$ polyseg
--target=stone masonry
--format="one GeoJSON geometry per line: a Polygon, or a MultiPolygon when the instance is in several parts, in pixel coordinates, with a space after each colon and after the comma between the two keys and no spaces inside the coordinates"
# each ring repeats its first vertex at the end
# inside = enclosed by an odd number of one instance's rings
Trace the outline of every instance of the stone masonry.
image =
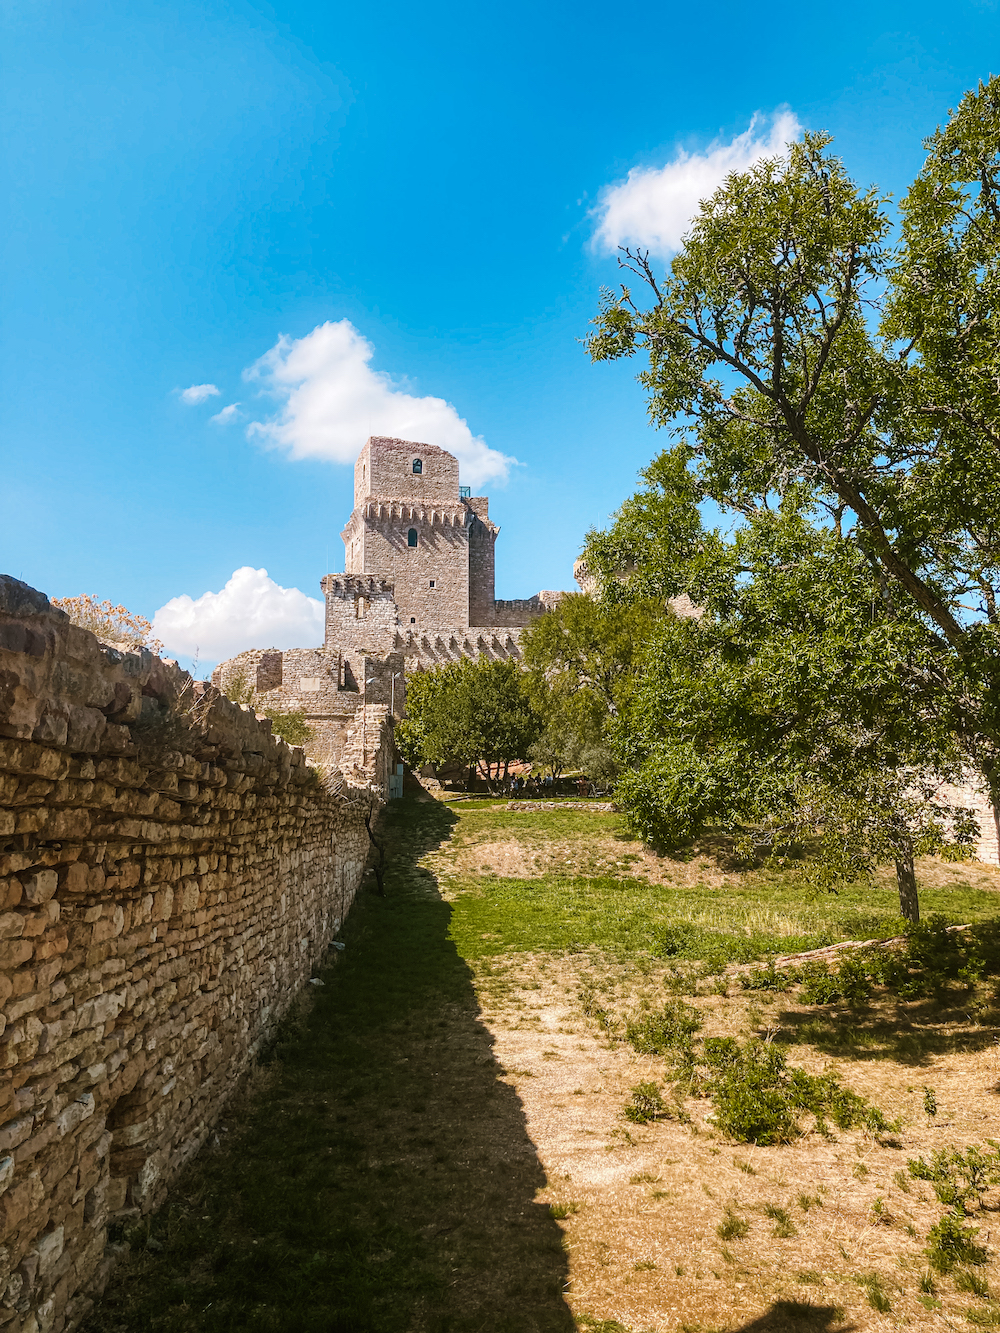
{"type": "Polygon", "coordinates": [[[520,658],[519,630],[557,604],[563,592],[542,591],[527,599],[497,601],[494,588],[495,545],[499,530],[490,520],[488,497],[473,497],[459,485],[459,460],[435,445],[372,436],[355,462],[354,509],[341,535],[345,544],[345,573],[329,573],[320,581],[326,600],[325,644],[320,649],[252,649],[219,665],[212,682],[223,691],[249,685],[262,706],[302,712],[314,734],[308,750],[317,760],[331,762],[338,753],[355,712],[365,700],[386,705],[399,717],[405,708],[405,674],[465,657],[520,658]]]}
{"type": "MultiPolygon", "coordinates": [[[[136,1217],[158,1205],[178,1170],[201,1146],[240,1074],[324,954],[358,890],[369,848],[363,817],[385,785],[393,755],[390,707],[370,700],[345,727],[337,769],[322,778],[301,751],[270,735],[270,723],[143,649],[102,643],[22,582],[0,576],[0,1069],[0,1329],[5,1333],[59,1333],[79,1320],[108,1273],[108,1224],[136,1217]]],[[[266,673],[275,665],[262,657],[256,668],[266,673]]]]}

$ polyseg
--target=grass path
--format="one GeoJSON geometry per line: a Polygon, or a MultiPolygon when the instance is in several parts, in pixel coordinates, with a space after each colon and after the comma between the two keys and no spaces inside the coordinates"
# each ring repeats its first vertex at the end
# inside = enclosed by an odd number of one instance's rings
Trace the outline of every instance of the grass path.
{"type": "Polygon", "coordinates": [[[516,1092],[499,1079],[490,1036],[480,1020],[471,974],[448,936],[451,910],[416,861],[447,837],[455,817],[438,802],[406,802],[392,811],[393,863],[386,900],[360,895],[344,930],[346,949],[324,973],[325,987],[308,989],[309,1010],[288,1024],[256,1083],[225,1120],[219,1148],[201,1153],[158,1215],[131,1238],[131,1251],[86,1328],[91,1333],[183,1330],[324,1333],[464,1332],[561,1333],[575,1327],[562,1295],[567,1273],[562,1231],[536,1195],[544,1180],[516,1092]]]}

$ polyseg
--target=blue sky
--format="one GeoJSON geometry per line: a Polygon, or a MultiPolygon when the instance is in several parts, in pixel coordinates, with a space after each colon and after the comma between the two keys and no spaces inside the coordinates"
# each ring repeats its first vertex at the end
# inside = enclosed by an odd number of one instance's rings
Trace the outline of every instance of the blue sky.
{"type": "MultiPolygon", "coordinates": [[[[901,4],[656,6],[617,12],[595,4],[283,4],[6,1],[2,15],[5,122],[0,567],[55,596],[91,592],[151,616],[171,598],[221,592],[238,568],[266,569],[273,583],[317,598],[320,575],[344,565],[340,531],[352,505],[352,468],[341,459],[411,407],[445,447],[464,439],[471,470],[502,471],[497,455],[519,460],[484,483],[499,525],[497,596],[572,586],[572,563],[588,526],[603,523],[658,447],[630,364],[591,366],[581,347],[601,286],[616,281],[615,261],[595,232],[659,207],[663,249],[693,180],[790,123],[831,130],[852,174],[898,195],[921,165],[921,142],[968,87],[996,68],[1000,24],[995,3],[901,4]],[[220,391],[188,404],[178,391],[200,384],[220,391]]],[[[203,603],[206,664],[242,632],[255,642],[254,609],[275,607],[272,586],[246,578],[227,603],[203,603]]],[[[290,634],[305,602],[282,600],[290,634]]],[[[190,651],[195,624],[168,649],[190,651]]]]}

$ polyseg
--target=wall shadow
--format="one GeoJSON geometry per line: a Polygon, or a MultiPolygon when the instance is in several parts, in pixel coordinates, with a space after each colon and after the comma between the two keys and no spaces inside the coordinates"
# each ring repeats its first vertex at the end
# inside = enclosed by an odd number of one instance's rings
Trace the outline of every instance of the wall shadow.
{"type": "Polygon", "coordinates": [[[569,1272],[561,1229],[534,1194],[546,1183],[516,1091],[502,1080],[467,967],[448,935],[451,910],[417,859],[446,839],[456,817],[440,802],[409,799],[391,804],[383,824],[390,858],[384,898],[361,893],[343,930],[344,952],[334,951],[298,1017],[285,1023],[264,1070],[220,1126],[217,1146],[194,1161],[159,1214],[124,1236],[131,1250],[103,1300],[84,1325],[92,1333],[126,1329],[327,1333],[570,1333],[576,1326],[563,1296],[569,1272]]]}

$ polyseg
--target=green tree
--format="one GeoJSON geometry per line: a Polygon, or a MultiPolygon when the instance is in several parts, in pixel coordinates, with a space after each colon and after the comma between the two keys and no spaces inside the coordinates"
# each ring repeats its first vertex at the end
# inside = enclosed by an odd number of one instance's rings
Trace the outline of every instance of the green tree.
{"type": "MultiPolygon", "coordinates": [[[[895,862],[902,915],[919,919],[913,857],[972,837],[970,815],[932,800],[942,774],[955,774],[963,758],[953,735],[935,710],[934,690],[926,685],[935,657],[926,629],[915,614],[888,615],[870,566],[852,543],[788,510],[757,516],[729,539],[706,532],[701,547],[714,551],[710,566],[681,555],[675,577],[694,576],[704,612],[700,619],[665,618],[649,647],[641,676],[613,730],[624,769],[616,792],[633,828],[651,841],[670,845],[692,839],[711,823],[737,832],[739,848],[748,855],[764,846],[776,853],[807,839],[819,847],[806,872],[826,889],[870,873],[880,862],[895,862]]],[[[639,502],[626,504],[609,534],[594,534],[594,549],[621,550],[654,526],[669,528],[678,495],[651,487],[639,502]]],[[[649,569],[639,564],[628,581],[614,581],[618,596],[627,596],[631,581],[655,582],[669,572],[669,559],[654,547],[649,569]]],[[[647,475],[670,476],[670,468],[660,465],[647,475]]]]}
{"type": "Polygon", "coordinates": [[[505,775],[511,760],[524,759],[541,726],[526,691],[524,674],[511,659],[498,661],[466,659],[414,674],[407,682],[407,716],[397,729],[397,744],[410,765],[460,763],[469,767],[470,775],[478,764],[488,782],[505,775]]]}
{"type": "Polygon", "coordinates": [[[655,600],[639,598],[617,604],[578,593],[565,596],[552,611],[534,621],[523,633],[521,643],[524,662],[530,673],[528,687],[535,708],[545,724],[532,749],[532,758],[550,768],[554,776],[568,768],[579,768],[600,782],[613,778],[617,769],[610,741],[609,727],[632,686],[644,646],[664,611],[655,600]]]}
{"type": "MultiPolygon", "coordinates": [[[[894,245],[884,200],[854,186],[824,135],[808,134],[786,154],[731,177],[703,204],[666,276],[658,276],[646,252],[626,251],[622,262],[649,294],[643,303],[625,285],[617,297],[606,293],[589,350],[598,361],[646,352],[649,366],[641,373],[653,421],[688,439],[664,464],[698,501],[708,499],[749,522],[781,505],[835,532],[867,564],[887,618],[919,623],[926,635],[922,651],[897,666],[923,707],[914,730],[949,731],[988,782],[995,811],[1000,810],[1000,705],[997,604],[1000,569],[1000,247],[1000,78],[966,95],[946,126],[928,139],[925,165],[901,205],[903,231],[894,245]]],[[[668,560],[660,572],[668,596],[681,591],[682,569],[696,586],[711,577],[695,558],[686,566],[668,560]]]]}

